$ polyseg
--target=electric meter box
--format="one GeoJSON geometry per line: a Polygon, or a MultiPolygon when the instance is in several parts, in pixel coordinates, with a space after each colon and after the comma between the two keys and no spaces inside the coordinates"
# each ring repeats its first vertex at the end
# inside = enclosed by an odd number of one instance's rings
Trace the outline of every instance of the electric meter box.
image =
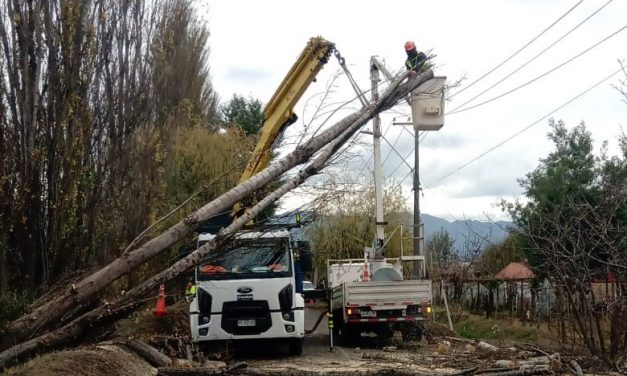
{"type": "Polygon", "coordinates": [[[436,131],[443,127],[444,123],[445,99],[445,91],[446,77],[436,77],[425,82],[411,92],[412,121],[414,129],[421,131],[436,131]]]}

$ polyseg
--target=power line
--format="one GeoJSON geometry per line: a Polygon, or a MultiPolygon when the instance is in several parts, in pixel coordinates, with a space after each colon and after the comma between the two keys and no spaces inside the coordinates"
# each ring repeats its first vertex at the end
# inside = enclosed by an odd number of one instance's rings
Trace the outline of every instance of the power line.
{"type": "Polygon", "coordinates": [[[454,114],[466,111],[489,103],[499,99],[516,91],[523,88],[536,81],[544,77],[569,63],[593,49],[626,29],[627,25],[625,25],[613,33],[609,35],[600,41],[589,47],[587,49],[572,57],[566,61],[558,65],[546,72],[534,78],[533,79],[497,96],[472,106],[461,109],[458,109],[462,106],[459,106],[452,110],[446,114],[454,114]]]}
{"type": "MultiPolygon", "coordinates": [[[[374,152],[373,149],[370,149],[369,157],[360,171],[361,172],[357,175],[361,175],[368,166],[370,162],[374,156],[374,152]]],[[[391,127],[389,125],[384,132],[383,135],[384,138],[385,136],[388,132],[391,127]]]]}
{"type": "Polygon", "coordinates": [[[607,76],[579,94],[545,115],[535,121],[494,146],[453,170],[425,186],[427,188],[429,188],[435,184],[447,178],[498,148],[534,126],[571,103],[578,99],[623,70],[621,68],[607,76]]]}
{"type": "Polygon", "coordinates": [[[583,2],[583,0],[581,0],[578,2],[565,13],[561,16],[522,47],[502,62],[480,77],[468,85],[452,95],[448,98],[450,99],[469,88],[486,77],[505,64],[534,42],[545,33],[558,23],[583,2]]]}
{"type": "Polygon", "coordinates": [[[594,16],[614,0],[609,0],[603,5],[567,32],[547,47],[523,64],[506,76],[489,87],[465,102],[457,107],[453,111],[468,104],[492,89],[512,76],[528,65],[546,52],[560,42],[594,16]]]}
{"type": "MultiPolygon", "coordinates": [[[[391,149],[387,152],[386,156],[381,163],[381,166],[385,165],[385,164],[399,140],[403,133],[403,131],[401,130],[398,135],[396,139],[393,144],[389,145],[391,146],[391,149]]],[[[383,137],[384,139],[386,138],[384,137],[383,137]]]]}

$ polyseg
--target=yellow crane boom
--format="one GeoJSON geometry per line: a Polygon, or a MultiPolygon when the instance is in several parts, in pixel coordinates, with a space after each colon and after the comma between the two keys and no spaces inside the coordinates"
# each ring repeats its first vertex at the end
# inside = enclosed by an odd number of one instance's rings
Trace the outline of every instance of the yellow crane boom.
{"type": "MultiPolygon", "coordinates": [[[[240,182],[245,181],[269,165],[272,155],[272,145],[286,127],[295,122],[297,118],[293,111],[294,107],[310,84],[314,81],[317,74],[327,62],[330,55],[335,48],[335,44],[320,37],[315,37],[310,39],[307,45],[301,53],[267,104],[264,109],[264,120],[259,139],[248,163],[240,178],[240,182]]],[[[241,202],[234,205],[232,215],[235,217],[240,216],[244,206],[241,202]]]]}

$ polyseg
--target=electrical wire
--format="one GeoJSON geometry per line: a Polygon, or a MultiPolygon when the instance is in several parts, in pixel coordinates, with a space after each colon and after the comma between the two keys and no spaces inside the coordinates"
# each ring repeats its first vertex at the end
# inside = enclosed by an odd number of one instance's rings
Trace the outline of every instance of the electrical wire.
{"type": "Polygon", "coordinates": [[[614,0],[609,0],[603,5],[575,26],[568,31],[555,41],[547,47],[526,62],[504,77],[486,89],[482,91],[465,102],[457,107],[456,109],[462,107],[478,98],[506,80],[515,74],[535,60],[564,39],[573,32],[580,27],[613,1],[614,0]]]}
{"type": "Polygon", "coordinates": [[[533,38],[527,43],[513,54],[507,58],[502,62],[477,79],[471,83],[450,96],[449,95],[449,99],[451,99],[460,93],[471,87],[486,77],[505,64],[520,53],[558,23],[576,8],[584,1],[580,0],[572,7],[555,21],[533,38]]]}
{"type": "Polygon", "coordinates": [[[627,28],[627,24],[619,29],[583,51],[551,69],[527,82],[520,85],[512,89],[492,98],[475,105],[460,109],[461,105],[452,110],[447,113],[447,115],[460,113],[490,103],[514,92],[519,90],[540,79],[573,61],[574,60],[615,36],[627,28]]]}
{"type": "Polygon", "coordinates": [[[424,187],[429,188],[456,173],[471,164],[523,133],[555,113],[581,97],[622,71],[622,68],[620,68],[588,88],[550,112],[528,125],[494,146],[470,160],[437,179],[429,183],[424,187]]]}

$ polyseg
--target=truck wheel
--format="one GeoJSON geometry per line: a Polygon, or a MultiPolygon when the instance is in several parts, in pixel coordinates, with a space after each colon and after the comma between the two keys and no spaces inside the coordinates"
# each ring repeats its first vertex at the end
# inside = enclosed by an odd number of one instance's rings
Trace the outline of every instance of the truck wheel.
{"type": "Polygon", "coordinates": [[[383,339],[389,339],[393,337],[394,333],[391,326],[386,324],[387,325],[382,325],[380,329],[376,332],[377,336],[383,339]]]}
{"type": "Polygon", "coordinates": [[[418,324],[414,324],[416,325],[408,325],[402,333],[402,339],[405,343],[413,341],[418,342],[422,340],[423,330],[422,325],[418,324]]]}
{"type": "Polygon", "coordinates": [[[303,350],[303,341],[305,341],[301,338],[297,339],[291,339],[289,342],[289,352],[291,356],[299,356],[302,354],[303,350]]]}
{"type": "Polygon", "coordinates": [[[357,345],[361,337],[361,333],[360,329],[352,327],[348,325],[344,325],[341,329],[340,335],[342,340],[342,343],[348,345],[357,345]]]}

